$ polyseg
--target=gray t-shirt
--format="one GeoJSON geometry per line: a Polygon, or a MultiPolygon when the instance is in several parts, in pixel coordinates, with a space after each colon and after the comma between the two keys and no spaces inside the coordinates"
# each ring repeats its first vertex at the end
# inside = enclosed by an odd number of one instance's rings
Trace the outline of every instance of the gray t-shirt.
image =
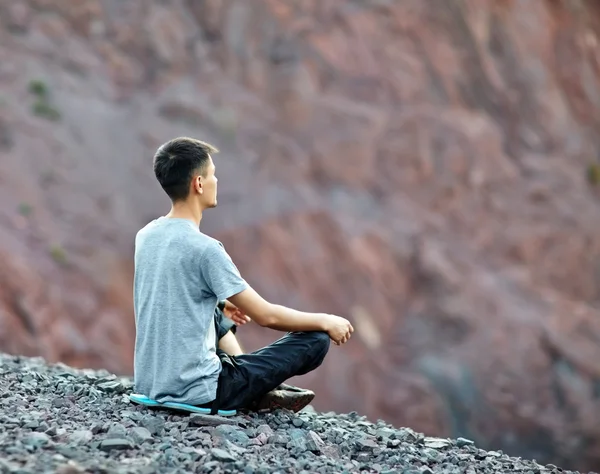
{"type": "Polygon", "coordinates": [[[200,405],[215,400],[221,363],[216,353],[216,335],[214,323],[214,313],[217,302],[241,292],[248,286],[220,242],[200,232],[193,222],[185,219],[160,217],[147,225],[137,233],[135,241],[134,305],[136,329],[134,361],[134,383],[135,391],[159,402],[176,402],[200,405]]]}

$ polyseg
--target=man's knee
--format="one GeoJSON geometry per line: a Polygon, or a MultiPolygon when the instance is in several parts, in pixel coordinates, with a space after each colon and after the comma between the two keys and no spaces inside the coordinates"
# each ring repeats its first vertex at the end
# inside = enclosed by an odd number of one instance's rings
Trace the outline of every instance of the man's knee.
{"type": "Polygon", "coordinates": [[[327,332],[320,331],[316,331],[312,332],[306,332],[304,337],[310,338],[310,345],[315,354],[322,354],[322,357],[325,357],[329,349],[330,345],[330,338],[327,332]]]}
{"type": "Polygon", "coordinates": [[[319,344],[323,347],[323,349],[327,351],[329,349],[330,345],[330,337],[328,333],[322,331],[319,331],[315,332],[315,335],[319,344]]]}

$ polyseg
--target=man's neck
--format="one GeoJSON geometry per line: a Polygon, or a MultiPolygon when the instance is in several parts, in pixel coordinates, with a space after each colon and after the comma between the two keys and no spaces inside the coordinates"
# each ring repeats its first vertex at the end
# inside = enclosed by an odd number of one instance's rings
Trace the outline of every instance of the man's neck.
{"type": "Polygon", "coordinates": [[[164,217],[171,218],[175,218],[191,220],[198,228],[202,219],[203,210],[186,202],[180,203],[174,203],[169,213],[164,217]]]}

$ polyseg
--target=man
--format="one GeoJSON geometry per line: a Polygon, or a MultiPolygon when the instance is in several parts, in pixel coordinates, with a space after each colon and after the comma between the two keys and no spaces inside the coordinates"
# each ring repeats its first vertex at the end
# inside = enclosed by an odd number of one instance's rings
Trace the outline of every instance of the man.
{"type": "MultiPolygon", "coordinates": [[[[217,180],[212,155],[218,151],[209,144],[181,136],[163,144],[154,155],[154,175],[172,202],[170,213],[151,222],[137,233],[135,243],[134,303],[136,330],[134,365],[135,391],[159,402],[176,402],[212,408],[213,413],[220,409],[229,410],[253,407],[266,395],[291,377],[308,373],[320,366],[329,348],[330,340],[339,345],[348,341],[354,329],[349,321],[341,317],[328,314],[302,312],[267,302],[245,281],[220,242],[199,231],[204,210],[217,207],[217,180]],[[228,354],[226,350],[234,337],[231,332],[222,333],[215,316],[215,307],[219,301],[229,301],[240,320],[252,320],[261,326],[289,333],[270,345],[250,354],[228,354]]],[[[286,407],[298,411],[308,402],[296,400],[286,407]]]]}

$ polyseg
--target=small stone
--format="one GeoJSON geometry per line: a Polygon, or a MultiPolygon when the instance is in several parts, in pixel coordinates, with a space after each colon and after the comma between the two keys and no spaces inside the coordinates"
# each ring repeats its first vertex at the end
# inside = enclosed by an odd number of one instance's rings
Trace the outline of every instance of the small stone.
{"type": "Polygon", "coordinates": [[[264,434],[268,436],[272,436],[274,433],[272,429],[269,425],[263,424],[262,423],[256,430],[257,434],[264,434]]]}
{"type": "Polygon", "coordinates": [[[92,432],[88,430],[77,430],[70,434],[69,439],[72,442],[76,444],[83,444],[87,443],[92,440],[93,436],[92,432]]]}
{"type": "Polygon", "coordinates": [[[33,432],[26,436],[23,442],[25,445],[37,448],[44,446],[50,442],[50,438],[47,434],[38,432],[33,432]]]}
{"type": "Polygon", "coordinates": [[[36,420],[28,422],[24,426],[23,424],[23,428],[35,430],[35,429],[39,428],[40,424],[40,422],[36,420]]]}
{"type": "Polygon", "coordinates": [[[456,440],[458,448],[467,446],[469,445],[473,445],[474,443],[472,440],[460,437],[456,440]]]}
{"type": "Polygon", "coordinates": [[[129,449],[132,448],[132,444],[128,439],[122,438],[114,438],[110,439],[103,440],[100,444],[100,449],[104,451],[119,450],[129,449]]]}
{"type": "Polygon", "coordinates": [[[290,441],[290,439],[287,435],[281,434],[274,434],[273,436],[269,437],[268,442],[268,444],[274,444],[286,446],[290,441]]]}
{"type": "Polygon", "coordinates": [[[109,428],[107,432],[107,436],[116,438],[125,437],[127,433],[127,429],[121,424],[117,423],[113,423],[109,428]]]}
{"type": "Polygon", "coordinates": [[[23,449],[19,447],[15,446],[10,446],[6,448],[3,450],[7,453],[5,454],[14,455],[19,455],[26,454],[26,451],[23,449]]]}
{"type": "Polygon", "coordinates": [[[395,437],[396,433],[396,430],[384,427],[376,430],[376,435],[377,439],[382,440],[386,440],[395,437]]]}
{"type": "Polygon", "coordinates": [[[214,436],[218,438],[222,438],[227,440],[234,444],[244,447],[248,446],[250,439],[242,429],[236,426],[226,425],[220,425],[215,428],[214,432],[214,436]]]}
{"type": "Polygon", "coordinates": [[[145,428],[149,430],[152,435],[160,435],[163,433],[165,424],[164,419],[150,415],[144,415],[140,421],[140,425],[145,428]]]}
{"type": "Polygon", "coordinates": [[[429,447],[430,448],[439,449],[447,447],[451,445],[451,441],[444,439],[427,437],[429,438],[425,438],[424,442],[425,446],[429,447]]]}
{"type": "Polygon", "coordinates": [[[130,434],[135,443],[141,444],[150,439],[152,439],[152,435],[148,429],[143,427],[136,427],[131,429],[130,434]]]}
{"type": "Polygon", "coordinates": [[[84,474],[86,470],[74,461],[71,460],[66,463],[58,466],[55,472],[57,474],[84,474]]]}
{"type": "Polygon", "coordinates": [[[260,433],[257,437],[252,440],[250,444],[262,445],[267,444],[270,437],[264,433],[260,433]]]}
{"type": "Polygon", "coordinates": [[[322,448],[325,444],[318,434],[313,431],[309,431],[306,438],[307,444],[307,449],[314,453],[320,453],[322,448]]]}
{"type": "Polygon", "coordinates": [[[203,464],[202,468],[202,472],[204,472],[211,473],[216,471],[220,466],[220,462],[218,461],[211,461],[203,464]]]}
{"type": "MultiPolygon", "coordinates": [[[[76,458],[78,455],[78,450],[74,448],[63,445],[60,445],[56,446],[56,451],[61,455],[66,458],[70,459],[72,458],[76,458]]],[[[92,443],[90,446],[94,445],[92,443]]]]}
{"type": "Polygon", "coordinates": [[[434,449],[430,448],[426,448],[422,450],[422,453],[430,460],[437,460],[440,455],[440,453],[434,449]]]}
{"type": "Polygon", "coordinates": [[[289,449],[294,449],[299,452],[303,452],[307,451],[307,434],[304,430],[298,429],[294,429],[290,431],[290,440],[286,447],[289,449]]]}
{"type": "Polygon", "coordinates": [[[391,448],[395,448],[399,446],[401,443],[401,441],[397,439],[389,439],[387,442],[387,447],[391,448]]]}
{"type": "Polygon", "coordinates": [[[194,414],[189,417],[189,424],[193,426],[209,426],[232,425],[237,425],[236,421],[223,417],[215,415],[194,414]]]}
{"type": "Polygon", "coordinates": [[[55,398],[52,403],[52,406],[56,408],[61,408],[67,405],[68,403],[68,401],[63,397],[57,397],[59,398],[55,398]]]}
{"type": "Polygon", "coordinates": [[[402,441],[408,442],[411,443],[415,443],[419,440],[420,436],[410,428],[403,428],[401,429],[396,431],[396,438],[402,441]]]}
{"type": "Polygon", "coordinates": [[[293,426],[297,428],[299,428],[303,426],[305,421],[300,418],[294,418],[292,421],[293,426]]]}
{"type": "Polygon", "coordinates": [[[98,434],[102,432],[103,431],[103,427],[102,423],[97,422],[93,424],[92,425],[90,431],[94,434],[98,434]]]}
{"type": "Polygon", "coordinates": [[[108,393],[119,393],[125,390],[123,386],[120,382],[116,381],[112,381],[110,382],[106,382],[98,384],[97,385],[98,388],[108,393]]]}
{"type": "Polygon", "coordinates": [[[378,443],[375,441],[371,439],[365,438],[363,438],[358,440],[357,439],[356,444],[357,448],[364,451],[373,450],[379,447],[378,443]]]}
{"type": "Polygon", "coordinates": [[[213,448],[210,452],[213,457],[217,460],[223,462],[233,462],[237,460],[233,455],[226,451],[222,449],[218,448],[213,448]]]}

